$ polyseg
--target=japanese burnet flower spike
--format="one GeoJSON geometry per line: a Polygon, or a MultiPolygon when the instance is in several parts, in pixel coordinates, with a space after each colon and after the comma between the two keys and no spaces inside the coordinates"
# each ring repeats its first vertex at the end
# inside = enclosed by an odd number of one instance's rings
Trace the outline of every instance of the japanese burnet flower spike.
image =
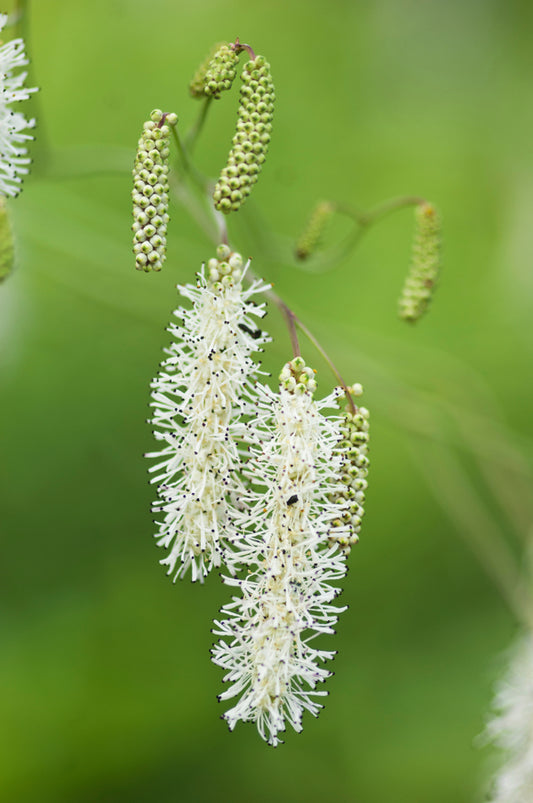
{"type": "Polygon", "coordinates": [[[264,289],[261,282],[254,282],[244,290],[243,283],[246,271],[242,257],[223,244],[217,250],[217,257],[211,259],[199,275],[196,287],[189,285],[178,288],[182,297],[192,302],[192,309],[180,307],[174,314],[182,323],[170,325],[173,342],[167,351],[168,355],[152,385],[153,426],[156,439],[164,443],[163,450],[147,455],[160,461],[150,469],[158,486],[158,499],[153,510],[162,516],[156,536],[159,544],[170,550],[169,555],[161,561],[175,578],[183,577],[190,571],[192,580],[202,580],[213,567],[220,566],[228,528],[228,506],[231,500],[242,495],[243,488],[239,473],[239,440],[241,436],[242,390],[247,382],[253,381],[259,369],[251,358],[269,338],[257,328],[256,320],[264,315],[264,304],[255,304],[252,297],[264,289]]]}
{"type": "MultiPolygon", "coordinates": [[[[28,99],[37,89],[23,86],[28,74],[20,69],[28,64],[23,40],[19,37],[0,44],[0,282],[9,274],[13,266],[14,256],[14,245],[6,198],[18,196],[22,188],[23,177],[28,173],[30,161],[25,144],[34,138],[28,131],[35,126],[35,120],[26,118],[21,111],[15,110],[18,103],[28,99]]],[[[8,19],[6,14],[0,14],[0,35],[5,27],[8,19]]]]}
{"type": "MultiPolygon", "coordinates": [[[[178,163],[175,194],[204,230],[217,250],[197,274],[196,282],[178,286],[182,302],[169,329],[173,339],[151,388],[152,426],[160,448],[147,454],[155,462],[149,470],[157,490],[155,540],[167,553],[161,561],[174,579],[187,577],[200,583],[212,569],[222,567],[224,585],[235,593],[224,605],[214,628],[213,661],[224,670],[227,688],[219,697],[234,704],[222,715],[232,730],[238,721],[254,723],[262,739],[276,747],[287,725],[300,732],[305,711],[317,716],[326,692],[318,686],[332,673],[322,664],[335,654],[329,647],[322,649],[321,638],[331,634],[342,608],[335,604],[351,548],[358,540],[363,515],[368,468],[368,411],[353,402],[363,389],[357,384],[348,388],[328,355],[304,324],[268,284],[256,277],[249,262],[230,246],[227,221],[243,209],[265,161],[272,130],[274,90],[268,61],[238,40],[217,45],[194,75],[189,93],[202,104],[198,119],[183,137],[174,116],[156,110],[144,127],[134,170],[134,249],[137,267],[147,272],[161,269],[166,255],[167,202],[170,188],[167,138],[174,138],[178,163]],[[241,73],[240,101],[234,138],[227,160],[216,182],[204,177],[192,163],[190,155],[214,102],[232,89],[242,53],[247,57],[241,73]],[[293,355],[281,370],[277,392],[261,381],[261,370],[255,356],[270,339],[257,323],[265,314],[267,300],[275,303],[287,322],[293,355]],[[302,358],[296,330],[305,334],[333,370],[336,388],[317,401],[315,373],[302,358]],[[339,397],[345,393],[347,409],[339,411],[339,397]]],[[[299,242],[298,258],[313,261],[327,222],[334,212],[347,212],[340,203],[323,202],[299,242]]],[[[424,199],[398,199],[368,213],[350,213],[359,229],[365,228],[388,212],[424,199]]]]}
{"type": "Polygon", "coordinates": [[[332,604],[341,589],[334,583],[345,575],[347,551],[338,547],[351,539],[350,519],[343,514],[349,510],[344,474],[345,446],[339,444],[340,420],[321,411],[337,407],[339,389],[320,401],[313,400],[316,387],[313,371],[297,356],[282,368],[278,395],[263,385],[255,387],[255,417],[249,425],[250,457],[244,472],[249,484],[242,509],[233,512],[236,535],[231,560],[246,571],[244,577],[224,577],[226,584],[238,588],[242,594],[221,608],[224,619],[215,622],[214,633],[221,637],[212,649],[213,661],[227,671],[223,679],[231,685],[219,698],[224,701],[239,696],[238,702],[223,715],[232,730],[238,721],[254,721],[261,737],[276,747],[287,724],[301,732],[303,712],[318,714],[325,691],[315,688],[332,673],[321,665],[336,653],[315,646],[316,636],[333,633],[338,614],[344,609],[332,604]]]}

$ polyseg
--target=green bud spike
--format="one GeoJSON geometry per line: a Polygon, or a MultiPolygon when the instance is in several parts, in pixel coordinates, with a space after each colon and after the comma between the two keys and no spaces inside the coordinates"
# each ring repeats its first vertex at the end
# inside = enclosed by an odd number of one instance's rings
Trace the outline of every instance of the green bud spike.
{"type": "Polygon", "coordinates": [[[236,131],[227,163],[222,171],[213,195],[216,209],[225,213],[238,210],[249,194],[256,181],[264,161],[270,140],[275,95],[269,65],[262,56],[257,56],[245,64],[241,76],[242,82],[236,131]]]}
{"type": "Polygon", "coordinates": [[[211,258],[207,263],[207,271],[208,279],[213,290],[219,292],[226,287],[232,287],[241,283],[244,261],[241,255],[236,252],[232,252],[228,245],[222,244],[217,247],[216,253],[216,257],[211,258]]]}
{"type": "Polygon", "coordinates": [[[9,215],[5,199],[0,196],[0,283],[4,280],[12,270],[14,265],[14,241],[10,223],[9,215]]]}
{"type": "Polygon", "coordinates": [[[308,367],[302,357],[300,356],[294,358],[289,362],[285,364],[280,373],[279,378],[279,383],[282,388],[291,392],[301,394],[306,393],[312,396],[316,390],[317,386],[315,379],[315,372],[313,368],[308,367]]]}
{"type": "Polygon", "coordinates": [[[409,322],[415,322],[425,313],[431,300],[441,267],[441,220],[434,206],[428,203],[422,203],[415,208],[415,231],[410,271],[405,282],[399,302],[398,312],[400,317],[409,322]]]}
{"type": "Polygon", "coordinates": [[[133,174],[133,245],[137,269],[147,272],[160,270],[166,257],[166,231],[169,218],[168,213],[169,190],[168,179],[169,168],[168,164],[170,127],[177,123],[177,114],[165,114],[160,110],[154,110],[150,116],[150,120],[144,123],[142,135],[139,139],[133,174]]]}
{"type": "Polygon", "coordinates": [[[224,43],[218,43],[212,47],[208,55],[200,65],[196,71],[189,85],[190,96],[199,99],[205,98],[206,74],[215,56],[224,43]]]}
{"type": "MultiPolygon", "coordinates": [[[[331,546],[336,545],[348,555],[352,546],[357,543],[361,527],[361,520],[364,514],[364,503],[369,461],[368,450],[369,412],[365,407],[359,407],[355,416],[347,409],[339,429],[344,436],[339,442],[337,448],[343,459],[341,470],[340,482],[345,486],[342,491],[330,496],[331,501],[337,503],[337,515],[332,524],[333,528],[339,526],[334,523],[340,519],[345,523],[349,525],[350,535],[341,537],[337,536],[334,529],[329,533],[328,539],[331,546]]],[[[359,395],[362,390],[360,384],[355,386],[359,395]]]]}
{"type": "Polygon", "coordinates": [[[335,205],[328,201],[322,201],[317,203],[310,216],[306,226],[297,241],[295,252],[297,258],[303,260],[307,258],[314,253],[320,243],[322,237],[326,227],[335,210],[335,205]]]}
{"type": "Polygon", "coordinates": [[[218,48],[206,68],[204,79],[204,95],[210,96],[214,98],[219,98],[222,91],[230,90],[236,74],[236,69],[238,61],[238,54],[234,48],[227,44],[222,44],[218,48]]]}

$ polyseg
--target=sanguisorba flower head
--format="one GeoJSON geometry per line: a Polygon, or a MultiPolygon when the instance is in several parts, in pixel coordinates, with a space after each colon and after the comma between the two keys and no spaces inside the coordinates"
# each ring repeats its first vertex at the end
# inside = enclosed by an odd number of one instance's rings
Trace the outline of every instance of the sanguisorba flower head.
{"type": "Polygon", "coordinates": [[[410,268],[398,304],[398,312],[400,317],[407,322],[413,323],[420,319],[426,311],[431,301],[440,272],[442,259],[441,254],[441,219],[435,207],[429,203],[425,202],[415,206],[415,229],[410,268]]]}
{"type": "MultiPolygon", "coordinates": [[[[245,577],[224,577],[226,583],[239,589],[241,594],[221,609],[222,619],[215,622],[214,633],[222,638],[212,648],[213,661],[226,671],[224,680],[231,684],[219,699],[241,698],[223,715],[232,730],[238,721],[254,721],[261,737],[276,747],[287,722],[298,732],[302,729],[302,715],[306,709],[316,716],[322,706],[317,700],[327,693],[315,688],[331,674],[321,663],[335,654],[313,646],[316,635],[331,633],[341,608],[332,604],[340,589],[333,584],[346,573],[345,553],[328,542],[337,508],[336,494],[342,492],[338,418],[326,417],[320,410],[337,406],[337,393],[317,402],[312,398],[316,387],[314,373],[299,356],[288,363],[281,372],[279,395],[259,383],[255,389],[255,415],[249,424],[250,457],[245,470],[250,486],[242,498],[242,508],[232,511],[235,532],[232,559],[236,569],[245,568],[245,577]]],[[[348,538],[348,527],[340,525],[348,538]]]]}
{"type": "MultiPolygon", "coordinates": [[[[20,72],[20,68],[28,63],[22,39],[17,38],[0,45],[0,196],[15,196],[20,192],[23,176],[28,173],[29,160],[25,143],[33,138],[27,131],[35,125],[35,119],[28,120],[21,112],[13,110],[12,105],[27,99],[37,88],[24,88],[25,72],[20,72]]],[[[8,15],[0,14],[0,33],[6,25],[8,15]]]]}
{"type": "Polygon", "coordinates": [[[155,438],[165,444],[160,451],[147,455],[160,461],[150,469],[158,486],[158,498],[153,509],[160,516],[156,537],[159,545],[169,550],[168,556],[161,561],[176,578],[182,578],[190,571],[192,580],[202,580],[207,573],[222,562],[224,546],[229,526],[228,511],[233,501],[237,504],[243,489],[239,474],[240,464],[239,449],[242,437],[241,400],[243,388],[257,376],[259,369],[252,359],[252,353],[259,351],[268,338],[256,325],[255,318],[264,316],[264,304],[254,304],[251,297],[267,288],[258,281],[243,289],[243,259],[223,244],[199,275],[197,286],[187,285],[179,288],[180,295],[192,303],[191,309],[180,308],[174,313],[182,323],[169,326],[175,342],[165,351],[168,355],[152,385],[153,422],[155,438]]]}
{"type": "Polygon", "coordinates": [[[530,803],[533,799],[533,635],[529,632],[515,645],[510,665],[504,677],[497,688],[494,703],[495,714],[487,726],[486,734],[503,752],[505,760],[493,783],[492,792],[488,799],[493,803],[530,803]]]}
{"type": "Polygon", "coordinates": [[[265,160],[271,136],[275,94],[269,63],[261,55],[245,63],[241,76],[240,101],[236,131],[226,165],[223,169],[214,190],[213,197],[216,209],[226,214],[232,211],[237,211],[250,193],[265,160]]]}
{"type": "Polygon", "coordinates": [[[133,209],[133,248],[137,269],[147,272],[160,270],[166,257],[166,235],[169,218],[168,211],[169,195],[168,172],[170,127],[177,123],[177,115],[173,113],[168,114],[157,109],[152,112],[148,121],[144,123],[142,135],[139,140],[133,171],[134,186],[132,191],[133,209]]]}

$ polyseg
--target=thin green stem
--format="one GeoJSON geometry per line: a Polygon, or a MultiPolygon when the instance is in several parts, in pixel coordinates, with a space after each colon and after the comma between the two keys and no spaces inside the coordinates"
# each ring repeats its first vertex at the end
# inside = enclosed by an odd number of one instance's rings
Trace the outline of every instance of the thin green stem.
{"type": "Polygon", "coordinates": [[[360,226],[366,228],[393,212],[411,206],[416,206],[425,202],[425,199],[418,196],[402,196],[400,197],[391,199],[367,211],[360,211],[348,205],[339,203],[334,203],[335,210],[350,217],[360,226]]]}
{"type": "Polygon", "coordinates": [[[312,333],[303,323],[299,318],[293,314],[294,321],[298,327],[306,336],[315,347],[327,363],[332,371],[338,382],[339,386],[343,388],[345,394],[352,414],[356,413],[356,407],[354,403],[353,398],[344,380],[332,360],[316,338],[312,333]]]}
{"type": "MultiPolygon", "coordinates": [[[[297,335],[296,327],[301,330],[315,347],[329,366],[339,385],[344,390],[352,415],[357,412],[352,396],[343,378],[333,362],[325,350],[313,334],[274,290],[270,287],[264,292],[280,310],[287,324],[294,356],[301,356],[301,352],[297,335]]],[[[247,272],[247,277],[250,282],[258,279],[253,272],[249,268],[247,272]]]]}
{"type": "Polygon", "coordinates": [[[300,260],[294,262],[300,269],[310,272],[322,272],[330,269],[345,258],[356,247],[364,233],[375,223],[395,211],[411,206],[415,206],[424,203],[424,199],[418,196],[402,196],[385,202],[368,211],[361,211],[347,204],[331,202],[335,212],[342,214],[350,218],[354,224],[354,228],[339,245],[333,247],[316,256],[309,259],[309,263],[304,266],[300,260]]]}
{"type": "Polygon", "coordinates": [[[205,99],[201,105],[200,112],[195,122],[185,136],[185,145],[190,155],[203,128],[213,98],[210,96],[205,99]]]}
{"type": "Polygon", "coordinates": [[[296,317],[294,313],[281,299],[277,294],[273,293],[270,295],[275,297],[276,303],[285,318],[288,328],[294,357],[298,357],[301,356],[301,352],[297,335],[296,326],[296,317]]]}

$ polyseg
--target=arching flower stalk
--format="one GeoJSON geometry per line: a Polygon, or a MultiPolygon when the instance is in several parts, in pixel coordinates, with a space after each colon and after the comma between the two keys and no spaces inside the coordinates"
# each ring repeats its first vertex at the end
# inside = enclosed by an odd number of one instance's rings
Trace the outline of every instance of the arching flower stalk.
{"type": "MultiPolygon", "coordinates": [[[[316,385],[313,373],[299,356],[286,365],[281,373],[279,395],[262,385],[256,388],[256,413],[249,425],[250,458],[244,471],[250,485],[243,497],[243,510],[232,510],[234,533],[229,566],[247,569],[246,577],[224,577],[225,582],[242,593],[222,608],[223,620],[215,622],[214,633],[221,637],[212,649],[213,661],[227,671],[223,680],[232,684],[219,698],[225,700],[240,696],[238,702],[223,715],[232,730],[239,720],[255,722],[261,737],[276,747],[287,722],[298,732],[302,729],[302,715],[306,709],[316,716],[321,708],[319,699],[327,693],[315,688],[332,673],[320,665],[335,653],[312,646],[317,635],[332,633],[341,608],[331,603],[341,590],[334,583],[346,574],[345,552],[329,542],[333,521],[338,515],[336,496],[342,492],[339,419],[323,416],[321,409],[337,407],[337,391],[321,401],[312,400],[316,385]]],[[[337,535],[349,536],[348,525],[341,524],[337,535]]]]}
{"type": "Polygon", "coordinates": [[[515,647],[514,654],[506,674],[497,688],[494,703],[495,715],[488,724],[485,734],[504,752],[505,760],[493,783],[492,793],[488,799],[493,803],[529,803],[533,798],[533,634],[527,633],[515,647]]]}
{"type": "MultiPolygon", "coordinates": [[[[17,196],[21,189],[22,177],[28,173],[29,160],[25,143],[33,138],[26,130],[35,126],[35,119],[27,120],[22,113],[11,108],[14,103],[28,99],[38,89],[23,87],[27,74],[18,70],[28,64],[23,39],[17,38],[0,45],[0,196],[17,196]]],[[[7,14],[0,14],[0,32],[6,26],[7,14]]]]}
{"type": "Polygon", "coordinates": [[[160,461],[149,470],[155,474],[152,482],[158,484],[158,498],[152,509],[161,516],[155,536],[159,545],[171,551],[161,562],[176,579],[184,577],[190,569],[192,581],[203,580],[210,570],[222,564],[224,546],[230,526],[228,512],[232,503],[243,494],[243,486],[239,475],[240,465],[239,446],[244,429],[240,419],[243,409],[242,394],[244,386],[255,379],[260,370],[251,358],[269,338],[258,329],[255,319],[265,314],[264,304],[257,305],[250,299],[267,287],[257,280],[244,291],[242,281],[245,270],[241,256],[223,244],[199,276],[197,286],[186,285],[179,288],[180,294],[192,303],[192,309],[179,308],[174,314],[181,320],[181,324],[171,324],[170,330],[175,340],[166,352],[168,356],[152,384],[153,425],[156,439],[164,444],[161,450],[147,455],[160,461]]]}

